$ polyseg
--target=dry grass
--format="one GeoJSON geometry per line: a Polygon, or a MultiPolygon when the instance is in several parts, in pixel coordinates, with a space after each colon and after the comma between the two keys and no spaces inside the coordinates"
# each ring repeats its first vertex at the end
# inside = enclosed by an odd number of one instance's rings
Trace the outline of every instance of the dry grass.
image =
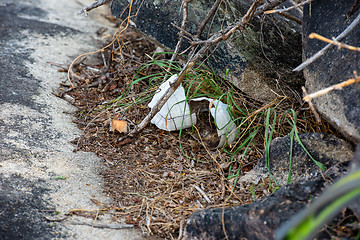
{"type": "MultiPolygon", "coordinates": [[[[209,126],[207,113],[199,117],[203,120],[193,129],[176,132],[165,132],[150,125],[137,136],[120,141],[118,140],[125,135],[115,132],[109,132],[110,120],[116,116],[127,121],[131,127],[139,123],[149,111],[146,105],[159,82],[149,82],[151,79],[144,79],[133,85],[134,76],[147,76],[165,71],[158,65],[150,65],[139,72],[136,71],[154,55],[156,47],[135,32],[127,30],[108,48],[101,51],[106,63],[90,67],[82,63],[73,66],[73,73],[80,77],[72,78],[75,88],[68,90],[65,83],[63,93],[72,96],[74,103],[80,110],[77,115],[79,127],[85,131],[81,138],[74,140],[78,150],[95,152],[108,167],[103,173],[105,181],[105,192],[115,200],[116,205],[98,208],[113,214],[114,219],[125,218],[126,222],[137,225],[145,232],[172,239],[176,238],[181,232],[187,218],[192,212],[206,208],[225,207],[249,203],[273,192],[267,180],[243,190],[236,183],[238,178],[253,168],[263,153],[265,138],[265,111],[271,107],[277,114],[277,121],[273,131],[274,137],[280,137],[288,134],[291,130],[292,114],[286,110],[294,109],[298,117],[298,132],[330,132],[330,127],[325,123],[318,124],[308,108],[287,97],[280,97],[268,103],[259,102],[239,93],[228,83],[221,85],[221,92],[233,92],[232,99],[223,99],[230,105],[239,125],[239,140],[234,144],[224,149],[212,149],[210,141],[214,138],[214,126],[209,126]],[[246,138],[253,133],[257,128],[257,133],[244,155],[245,147],[239,147],[246,138]],[[122,99],[114,100],[123,94],[122,99]]],[[[170,57],[165,54],[157,54],[156,60],[166,60],[170,57]]]]}

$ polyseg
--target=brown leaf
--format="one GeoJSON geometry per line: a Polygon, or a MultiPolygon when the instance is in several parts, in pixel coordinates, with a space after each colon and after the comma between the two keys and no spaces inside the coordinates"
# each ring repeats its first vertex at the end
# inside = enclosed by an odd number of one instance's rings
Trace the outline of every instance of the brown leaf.
{"type": "Polygon", "coordinates": [[[127,122],[125,120],[121,120],[111,119],[111,125],[110,130],[113,131],[117,130],[118,132],[122,133],[126,133],[127,131],[127,122]]]}

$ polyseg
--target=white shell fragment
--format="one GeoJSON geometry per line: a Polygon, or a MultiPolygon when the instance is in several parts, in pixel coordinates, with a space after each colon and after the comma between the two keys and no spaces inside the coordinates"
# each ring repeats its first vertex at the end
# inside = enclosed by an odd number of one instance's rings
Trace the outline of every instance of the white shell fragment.
{"type": "MultiPolygon", "coordinates": [[[[155,124],[158,128],[163,130],[172,131],[188,128],[196,124],[196,114],[190,114],[189,104],[186,102],[185,91],[181,84],[164,105],[159,112],[155,115],[151,121],[151,123],[155,124]]],[[[159,90],[148,105],[151,109],[155,106],[164,95],[168,88],[170,88],[170,83],[174,83],[177,79],[179,75],[174,75],[167,80],[167,81],[160,85],[159,90]]]]}
{"type": "Polygon", "coordinates": [[[210,112],[214,120],[214,122],[217,128],[217,133],[220,138],[220,141],[217,147],[217,148],[221,148],[223,146],[227,143],[229,144],[233,143],[236,137],[237,133],[236,129],[236,125],[232,119],[227,109],[227,105],[220,101],[204,97],[193,99],[190,101],[200,101],[207,100],[212,105],[210,109],[210,112]]]}
{"type": "MultiPolygon", "coordinates": [[[[189,104],[186,100],[185,91],[181,84],[178,88],[161,109],[150,122],[154,124],[159,128],[164,130],[171,131],[183,129],[191,127],[197,123],[196,113],[190,114],[189,104]]],[[[193,99],[189,100],[200,102],[206,100],[211,104],[210,112],[214,120],[214,122],[217,127],[217,133],[220,138],[220,141],[217,148],[223,147],[226,143],[230,144],[234,142],[237,133],[236,129],[236,125],[232,119],[227,109],[227,105],[220,101],[204,97],[193,99]]],[[[152,109],[164,95],[168,88],[170,88],[170,83],[174,83],[177,79],[178,75],[173,75],[159,87],[159,91],[155,94],[152,100],[148,105],[152,109]]]]}

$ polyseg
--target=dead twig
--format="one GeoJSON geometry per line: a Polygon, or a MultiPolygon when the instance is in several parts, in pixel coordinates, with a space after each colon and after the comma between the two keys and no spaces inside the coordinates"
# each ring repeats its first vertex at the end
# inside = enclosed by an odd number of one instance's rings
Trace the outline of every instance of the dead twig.
{"type": "MultiPolygon", "coordinates": [[[[191,61],[193,62],[197,62],[198,60],[203,58],[210,48],[215,45],[221,41],[226,40],[236,31],[240,28],[245,26],[252,18],[252,17],[260,15],[262,13],[255,14],[257,7],[260,3],[256,0],[251,6],[247,12],[244,16],[244,17],[236,21],[223,30],[218,31],[218,32],[213,35],[207,40],[206,41],[192,42],[191,44],[195,45],[199,44],[203,44],[203,45],[198,52],[191,57],[191,61]]],[[[273,6],[269,4],[268,4],[263,4],[271,7],[273,6]]]]}
{"type": "MultiPolygon", "coordinates": [[[[111,43],[100,49],[92,52],[82,54],[75,58],[71,64],[70,65],[68,70],[68,74],[67,78],[70,84],[71,89],[72,88],[76,87],[72,84],[71,77],[77,78],[72,69],[77,60],[85,56],[102,52],[106,49],[114,44],[118,38],[128,27],[130,23],[130,20],[132,16],[131,13],[133,1],[130,1],[129,5],[128,6],[129,11],[128,15],[125,20],[124,19],[120,25],[119,30],[119,31],[111,42],[111,43]],[[125,27],[121,29],[121,25],[122,26],[124,22],[126,22],[125,27]]],[[[103,2],[104,5],[108,0],[100,0],[97,2],[103,2]]],[[[84,79],[79,79],[82,80],[84,79]]]]}
{"type": "Polygon", "coordinates": [[[353,51],[360,51],[360,48],[358,47],[356,47],[346,44],[340,42],[335,39],[331,40],[327,38],[315,33],[311,33],[309,36],[310,39],[314,39],[314,38],[331,44],[339,47],[337,49],[346,48],[353,51]]]}
{"type": "Polygon", "coordinates": [[[203,197],[210,205],[212,203],[208,196],[206,194],[201,188],[196,185],[194,185],[194,187],[203,197]]]}
{"type": "Polygon", "coordinates": [[[75,225],[84,225],[93,227],[98,228],[118,229],[133,228],[134,228],[134,225],[130,224],[124,224],[112,223],[108,224],[102,223],[90,223],[83,221],[68,221],[68,223],[75,225]]]}
{"type": "MultiPolygon", "coordinates": [[[[70,80],[70,77],[76,79],[80,81],[85,81],[85,77],[80,76],[75,73],[73,69],[77,66],[84,62],[86,60],[86,56],[83,56],[82,54],[82,58],[80,57],[73,61],[68,68],[68,75],[70,80]],[[77,63],[76,60],[79,59],[79,60],[77,63]]],[[[71,88],[75,88],[75,87],[72,81],[69,80],[70,86],[71,88]]]]}
{"type": "Polygon", "coordinates": [[[360,81],[360,76],[358,76],[356,71],[354,71],[354,75],[355,77],[351,79],[349,79],[338,84],[333,85],[327,88],[323,89],[311,94],[307,94],[305,87],[302,87],[302,89],[305,95],[303,98],[303,101],[306,101],[309,105],[309,106],[313,113],[315,117],[317,122],[320,123],[321,121],[319,114],[316,112],[315,108],[312,103],[311,100],[315,98],[326,94],[334,90],[340,90],[344,87],[348,86],[355,83],[359,83],[360,81]]]}
{"type": "MultiPolygon", "coordinates": [[[[311,64],[322,56],[334,45],[330,43],[329,44],[312,56],[312,57],[305,61],[293,70],[294,71],[300,71],[311,64]]],[[[349,26],[339,35],[333,40],[337,41],[341,41],[344,38],[354,29],[359,25],[360,21],[360,12],[359,14],[349,26]]]]}
{"type": "MultiPolygon", "coordinates": [[[[174,53],[171,58],[171,62],[175,60],[176,56],[180,49],[184,38],[184,32],[186,31],[186,27],[188,19],[188,4],[193,0],[183,0],[182,4],[183,8],[183,16],[182,23],[180,29],[179,35],[179,39],[175,48],[174,53]]],[[[167,69],[170,70],[170,67],[167,69]]]]}
{"type": "MultiPolygon", "coordinates": [[[[306,101],[308,103],[310,108],[314,115],[317,122],[320,123],[321,121],[321,119],[319,115],[316,110],[311,101],[311,99],[307,100],[303,100],[306,101]]],[[[302,90],[305,96],[307,96],[307,92],[305,88],[305,87],[302,86],[302,90]]]]}
{"type": "Polygon", "coordinates": [[[297,24],[302,25],[302,20],[299,19],[287,13],[283,12],[279,13],[279,15],[281,15],[286,18],[297,23],[297,24]]]}
{"type": "Polygon", "coordinates": [[[202,33],[210,19],[215,13],[218,8],[223,0],[216,0],[216,2],[215,2],[205,18],[201,23],[198,28],[196,36],[198,38],[200,38],[202,33]]]}
{"type": "Polygon", "coordinates": [[[300,3],[296,5],[289,7],[285,9],[269,10],[264,12],[264,14],[279,13],[283,13],[291,10],[302,6],[311,2],[312,1],[314,0],[307,0],[305,1],[300,3]]]}
{"type": "Polygon", "coordinates": [[[204,45],[195,56],[196,59],[198,55],[203,54],[212,46],[223,40],[227,40],[232,34],[240,28],[245,27],[246,24],[250,22],[250,20],[254,17],[260,16],[265,10],[277,6],[277,5],[273,3],[275,2],[279,4],[285,1],[286,0],[280,0],[268,3],[264,4],[259,7],[260,3],[258,0],[256,0],[251,6],[243,17],[243,18],[239,19],[227,27],[225,29],[221,30],[213,35],[208,39],[204,41],[193,42],[191,43],[195,45],[200,44],[204,44],[204,45]],[[258,11],[260,10],[258,9],[264,9],[262,10],[258,11]]]}
{"type": "Polygon", "coordinates": [[[333,85],[329,87],[316,92],[305,96],[303,99],[304,101],[308,102],[312,100],[312,99],[326,94],[334,90],[340,90],[345,87],[355,83],[359,83],[360,81],[360,76],[358,76],[356,71],[354,71],[354,75],[355,77],[342,82],[338,84],[333,85]]]}
{"type": "Polygon", "coordinates": [[[195,36],[188,32],[184,29],[183,29],[180,27],[172,23],[171,24],[172,26],[178,29],[178,30],[183,32],[184,34],[185,35],[194,40],[194,39],[198,41],[200,41],[200,39],[199,39],[195,36]]]}
{"type": "Polygon", "coordinates": [[[95,2],[82,9],[77,13],[80,14],[84,13],[86,17],[87,13],[94,9],[107,3],[111,2],[113,0],[99,0],[95,2]]]}
{"type": "Polygon", "coordinates": [[[259,7],[255,13],[255,16],[258,16],[268,10],[271,9],[275,8],[287,0],[273,0],[275,1],[271,1],[264,4],[259,7]]]}

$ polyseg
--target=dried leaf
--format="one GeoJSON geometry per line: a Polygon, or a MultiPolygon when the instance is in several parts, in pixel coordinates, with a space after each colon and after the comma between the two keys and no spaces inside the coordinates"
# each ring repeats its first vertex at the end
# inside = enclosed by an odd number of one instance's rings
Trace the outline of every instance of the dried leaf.
{"type": "Polygon", "coordinates": [[[118,132],[122,133],[126,133],[127,131],[127,122],[125,120],[121,120],[111,119],[111,125],[110,130],[113,131],[117,130],[118,132]]]}

